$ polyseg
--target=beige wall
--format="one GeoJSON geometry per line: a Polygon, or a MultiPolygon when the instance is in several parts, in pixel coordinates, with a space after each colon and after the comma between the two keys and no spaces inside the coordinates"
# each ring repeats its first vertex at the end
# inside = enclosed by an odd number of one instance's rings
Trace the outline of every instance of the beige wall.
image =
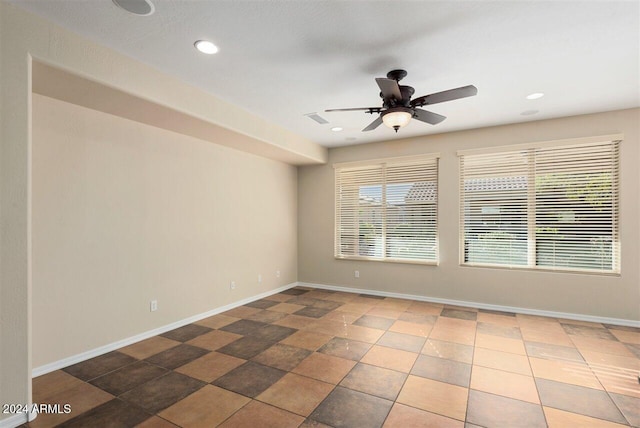
{"type": "Polygon", "coordinates": [[[404,140],[331,149],[327,165],[299,167],[298,210],[299,281],[490,304],[634,320],[640,320],[640,212],[639,208],[640,168],[640,109],[620,111],[465,131],[404,140]],[[621,158],[621,193],[622,273],[621,277],[483,268],[460,267],[458,263],[459,195],[457,150],[608,134],[624,133],[621,158]],[[431,266],[363,261],[336,260],[333,256],[334,228],[334,190],[333,163],[433,152],[441,152],[439,182],[439,220],[440,266],[431,266]],[[354,270],[359,270],[361,278],[354,278],[354,270]]]}
{"type": "Polygon", "coordinates": [[[296,281],[297,275],[296,214],[297,172],[295,167],[46,97],[33,94],[33,366],[37,367],[129,337],[296,281]],[[150,313],[149,302],[158,299],[159,311],[150,313]],[[238,285],[234,291],[228,287],[232,279],[238,285]]]}

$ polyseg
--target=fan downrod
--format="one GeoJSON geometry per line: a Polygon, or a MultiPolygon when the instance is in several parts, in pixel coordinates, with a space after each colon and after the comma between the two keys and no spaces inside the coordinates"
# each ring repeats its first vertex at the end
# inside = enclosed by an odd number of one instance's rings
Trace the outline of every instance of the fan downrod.
{"type": "Polygon", "coordinates": [[[392,80],[399,81],[403,79],[408,74],[406,70],[398,69],[396,70],[392,70],[387,73],[387,78],[392,80]]]}

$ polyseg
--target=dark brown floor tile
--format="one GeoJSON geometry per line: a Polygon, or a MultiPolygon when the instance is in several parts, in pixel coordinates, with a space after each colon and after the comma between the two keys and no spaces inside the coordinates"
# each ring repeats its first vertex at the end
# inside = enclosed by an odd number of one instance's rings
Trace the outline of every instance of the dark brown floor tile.
{"type": "Polygon", "coordinates": [[[411,312],[404,312],[398,319],[402,321],[405,321],[418,324],[434,325],[437,320],[438,316],[411,312]]]}
{"type": "Polygon", "coordinates": [[[516,314],[511,312],[506,312],[494,310],[484,309],[479,309],[479,312],[497,315],[507,316],[514,317],[516,316],[516,314]]]}
{"type": "Polygon", "coordinates": [[[385,296],[381,296],[366,294],[360,294],[357,296],[372,299],[380,300],[384,300],[386,298],[385,296]]]}
{"type": "Polygon", "coordinates": [[[379,345],[401,350],[412,352],[420,352],[426,342],[426,338],[407,334],[392,332],[385,332],[376,344],[379,345]]]}
{"type": "Polygon", "coordinates": [[[387,330],[394,322],[394,320],[386,318],[368,315],[364,315],[359,318],[353,323],[355,325],[372,328],[383,330],[387,330]]]}
{"type": "Polygon", "coordinates": [[[328,342],[319,349],[318,352],[356,361],[360,360],[372,346],[371,344],[335,337],[328,342]]]}
{"type": "Polygon", "coordinates": [[[308,296],[299,296],[287,301],[287,303],[300,305],[304,306],[308,306],[312,307],[321,302],[321,300],[308,296]]]}
{"type": "Polygon", "coordinates": [[[449,359],[465,363],[473,363],[474,347],[469,345],[465,345],[457,343],[432,339],[428,339],[422,349],[421,353],[423,354],[441,358],[449,359]]]}
{"type": "Polygon", "coordinates": [[[626,331],[631,332],[640,332],[640,328],[635,327],[618,325],[608,324],[601,324],[605,327],[612,330],[626,331]]]}
{"type": "Polygon", "coordinates": [[[460,386],[469,387],[471,374],[471,365],[464,363],[452,360],[424,355],[419,355],[411,371],[411,374],[460,386]]]}
{"type": "Polygon", "coordinates": [[[583,357],[577,349],[568,347],[550,344],[535,342],[530,342],[524,341],[528,357],[533,357],[581,362],[584,362],[583,357]]]}
{"type": "Polygon", "coordinates": [[[254,332],[267,325],[268,324],[260,322],[249,320],[242,319],[232,323],[218,329],[224,331],[241,335],[247,335],[254,332]]]}
{"type": "Polygon", "coordinates": [[[146,359],[146,361],[152,364],[170,369],[174,369],[190,362],[212,351],[186,344],[182,344],[172,348],[171,348],[146,359]]]}
{"type": "Polygon", "coordinates": [[[150,418],[151,414],[136,406],[118,399],[114,399],[57,426],[59,427],[72,428],[76,428],[85,427],[89,428],[96,427],[132,427],[150,418]]]}
{"type": "Polygon", "coordinates": [[[275,343],[273,341],[247,336],[226,345],[218,349],[217,352],[248,360],[256,356],[270,347],[275,343]]]}
{"type": "Polygon", "coordinates": [[[144,361],[140,361],[109,373],[93,380],[90,383],[114,395],[119,395],[144,383],[161,376],[167,373],[167,369],[152,365],[144,361]]]}
{"type": "Polygon", "coordinates": [[[281,341],[298,331],[297,329],[278,325],[267,324],[263,327],[253,332],[249,336],[274,343],[281,341]]]}
{"type": "Polygon", "coordinates": [[[561,325],[567,334],[588,337],[597,339],[601,339],[617,341],[617,338],[612,334],[605,328],[600,328],[588,326],[572,324],[568,324],[562,323],[561,325]]]}
{"type": "Polygon", "coordinates": [[[334,428],[316,421],[310,419],[306,419],[302,425],[301,424],[299,428],[334,428]]]}
{"type": "Polygon", "coordinates": [[[472,424],[485,427],[512,427],[533,428],[537,427],[546,428],[546,423],[543,411],[540,405],[474,390],[470,390],[469,394],[467,414],[467,421],[472,424]]]}
{"type": "Polygon", "coordinates": [[[339,385],[347,388],[390,400],[395,400],[406,379],[407,375],[403,373],[392,370],[361,363],[358,363],[342,381],[339,385]]]}
{"type": "Polygon", "coordinates": [[[246,318],[248,320],[256,321],[266,323],[272,323],[281,319],[287,316],[288,314],[283,312],[279,312],[270,310],[263,310],[246,318]]]}
{"type": "Polygon", "coordinates": [[[278,304],[278,302],[271,300],[264,299],[260,299],[246,304],[244,306],[261,309],[266,309],[270,307],[274,306],[278,304]]]}
{"type": "Polygon", "coordinates": [[[195,324],[189,324],[182,327],[163,333],[161,336],[169,339],[181,342],[185,342],[203,334],[210,332],[212,329],[201,325],[195,324]]]}
{"type": "Polygon", "coordinates": [[[166,375],[146,383],[120,396],[121,399],[136,405],[154,414],[166,408],[192,393],[203,387],[206,383],[175,372],[171,372],[166,375]]]}
{"type": "Polygon", "coordinates": [[[626,419],[632,426],[636,427],[640,427],[640,398],[633,397],[625,395],[614,393],[609,393],[614,402],[621,411],[626,419]]]}
{"type": "Polygon", "coordinates": [[[452,318],[475,321],[477,318],[477,312],[468,310],[453,309],[449,308],[444,308],[441,313],[441,316],[452,318]]]}
{"type": "Polygon", "coordinates": [[[293,288],[280,292],[279,294],[284,294],[288,295],[297,296],[304,294],[305,294],[310,291],[308,290],[307,290],[296,288],[293,288]]]}
{"type": "Polygon", "coordinates": [[[313,353],[308,350],[292,346],[281,344],[276,344],[252,359],[254,361],[264,365],[277,368],[283,370],[290,371],[300,364],[307,357],[313,353]]]}
{"type": "Polygon", "coordinates": [[[283,371],[250,361],[232,370],[225,375],[212,382],[212,384],[249,397],[254,398],[271,386],[287,373],[283,371]]]}
{"type": "Polygon", "coordinates": [[[131,356],[116,351],[114,351],[70,366],[63,369],[66,372],[82,380],[86,381],[91,380],[129,364],[139,361],[131,356]]]}
{"type": "Polygon", "coordinates": [[[320,318],[328,314],[332,310],[319,308],[311,306],[308,306],[304,308],[299,310],[294,313],[296,315],[309,317],[314,318],[320,318]]]}
{"type": "Polygon", "coordinates": [[[522,336],[519,327],[513,327],[501,326],[489,323],[478,322],[477,327],[477,332],[479,333],[492,335],[510,338],[515,339],[522,339],[522,336]]]}
{"type": "Polygon", "coordinates": [[[536,378],[536,383],[542,405],[585,415],[618,423],[626,423],[625,419],[606,392],[599,390],[544,379],[536,378]]]}
{"type": "Polygon", "coordinates": [[[329,395],[314,411],[309,418],[336,428],[372,428],[381,427],[392,406],[393,402],[356,391],[340,387],[336,387],[329,395]]]}

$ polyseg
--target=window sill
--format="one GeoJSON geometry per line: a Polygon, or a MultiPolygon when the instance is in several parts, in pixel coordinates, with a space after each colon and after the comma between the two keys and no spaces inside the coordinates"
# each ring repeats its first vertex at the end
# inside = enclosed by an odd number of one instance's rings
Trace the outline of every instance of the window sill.
{"type": "Polygon", "coordinates": [[[460,263],[459,266],[465,268],[481,268],[505,270],[515,270],[522,271],[555,273],[568,274],[588,275],[618,277],[622,276],[620,272],[600,272],[591,270],[550,268],[522,266],[511,266],[487,264],[460,263]]]}
{"type": "Polygon", "coordinates": [[[380,258],[361,256],[333,256],[337,260],[344,260],[365,261],[369,261],[389,263],[409,264],[413,264],[433,266],[439,266],[439,261],[427,260],[401,259],[391,258],[380,258]]]}

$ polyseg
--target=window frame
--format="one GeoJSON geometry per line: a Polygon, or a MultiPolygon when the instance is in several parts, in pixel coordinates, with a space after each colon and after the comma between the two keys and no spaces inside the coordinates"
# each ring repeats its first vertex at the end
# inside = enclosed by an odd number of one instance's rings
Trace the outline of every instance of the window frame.
{"type": "MultiPolygon", "coordinates": [[[[361,161],[337,163],[333,164],[334,172],[334,259],[341,260],[374,261],[376,262],[430,265],[437,266],[439,262],[439,226],[438,222],[439,212],[439,163],[440,153],[431,153],[426,154],[376,159],[361,161]],[[383,199],[386,199],[386,189],[388,185],[394,184],[387,181],[386,168],[403,165],[426,163],[436,163],[430,167],[435,168],[435,207],[434,212],[435,218],[433,226],[435,243],[435,259],[429,260],[412,258],[390,257],[386,255],[387,247],[387,216],[383,215],[382,230],[382,257],[344,254],[340,253],[341,242],[339,229],[341,218],[339,210],[338,179],[338,174],[343,170],[362,168],[382,168],[381,180],[375,182],[382,186],[383,199]]],[[[387,210],[383,208],[384,213],[387,210]]]]}
{"type": "MultiPolygon", "coordinates": [[[[622,187],[620,179],[621,173],[621,151],[624,134],[612,134],[608,135],[558,140],[465,150],[460,150],[456,153],[459,158],[459,193],[458,197],[459,205],[459,266],[464,267],[489,268],[540,271],[609,276],[621,276],[621,249],[620,212],[622,187]],[[536,219],[536,188],[528,185],[525,221],[527,230],[527,265],[469,262],[465,261],[465,176],[463,166],[464,156],[477,155],[507,154],[511,152],[532,151],[539,149],[558,149],[585,146],[599,143],[610,143],[616,145],[615,172],[612,184],[615,188],[615,192],[612,197],[612,247],[611,251],[612,265],[610,270],[591,269],[568,266],[554,266],[538,265],[538,239],[536,235],[536,227],[540,226],[536,219]]],[[[526,179],[535,181],[536,175],[529,165],[526,179]]]]}

